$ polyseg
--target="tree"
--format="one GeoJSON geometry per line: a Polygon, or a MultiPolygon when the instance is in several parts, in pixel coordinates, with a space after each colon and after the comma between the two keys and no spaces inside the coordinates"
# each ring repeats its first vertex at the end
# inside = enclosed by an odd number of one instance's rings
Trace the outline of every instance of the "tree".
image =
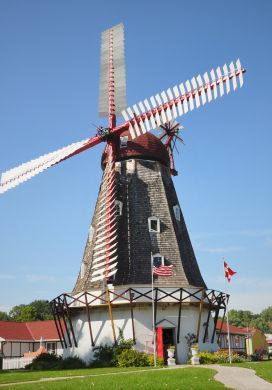
{"type": "Polygon", "coordinates": [[[23,304],[16,306],[14,306],[11,310],[9,314],[11,319],[15,321],[23,322],[27,321],[46,320],[51,319],[53,318],[50,305],[48,301],[42,300],[36,300],[27,305],[23,304]]]}
{"type": "Polygon", "coordinates": [[[8,313],[1,311],[0,312],[0,321],[5,321],[3,320],[7,321],[11,319],[10,318],[8,314],[8,313]]]}
{"type": "Polygon", "coordinates": [[[232,326],[233,325],[240,327],[248,327],[251,325],[250,324],[255,317],[255,316],[252,312],[245,310],[230,310],[229,313],[229,322],[232,326]]]}

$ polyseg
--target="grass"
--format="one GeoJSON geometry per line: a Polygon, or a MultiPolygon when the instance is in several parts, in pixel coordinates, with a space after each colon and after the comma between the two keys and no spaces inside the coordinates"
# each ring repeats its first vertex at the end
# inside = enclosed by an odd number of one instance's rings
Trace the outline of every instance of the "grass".
{"type": "MultiPolygon", "coordinates": [[[[50,378],[65,377],[85,375],[90,375],[107,373],[111,373],[123,371],[131,371],[131,368],[125,368],[121,369],[116,367],[110,368],[97,368],[83,369],[47,371],[0,371],[0,384],[18,382],[33,381],[38,380],[44,378],[50,378]]],[[[144,370],[150,369],[147,367],[136,367],[132,370],[141,370],[146,369],[144,370]]],[[[152,367],[149,368],[152,369],[152,367]]]]}
{"type": "Polygon", "coordinates": [[[257,375],[263,379],[269,382],[272,382],[272,361],[261,361],[257,362],[252,362],[236,363],[231,365],[233,366],[242,367],[251,369],[255,370],[256,374],[257,375]]]}
{"type": "MultiPolygon", "coordinates": [[[[75,389],[116,390],[136,389],[157,390],[169,389],[172,390],[184,389],[189,390],[226,390],[227,388],[222,384],[213,379],[216,371],[212,369],[192,368],[184,368],[168,370],[167,369],[159,370],[150,370],[143,372],[138,371],[133,373],[121,374],[124,370],[119,368],[114,370],[111,369],[99,370],[101,374],[106,372],[110,373],[115,372],[119,375],[113,375],[93,376],[85,378],[75,379],[70,379],[38,383],[20,385],[18,389],[29,390],[54,389],[63,390],[75,389]]],[[[92,369],[91,374],[98,374],[98,370],[92,369]]],[[[90,370],[83,370],[86,375],[90,375],[90,370]]],[[[74,375],[79,375],[75,372],[82,371],[82,370],[73,370],[74,375]]],[[[127,371],[135,370],[134,367],[126,370],[127,371]]],[[[8,388],[16,388],[12,386],[8,388]]],[[[45,377],[48,372],[45,372],[45,377]]]]}

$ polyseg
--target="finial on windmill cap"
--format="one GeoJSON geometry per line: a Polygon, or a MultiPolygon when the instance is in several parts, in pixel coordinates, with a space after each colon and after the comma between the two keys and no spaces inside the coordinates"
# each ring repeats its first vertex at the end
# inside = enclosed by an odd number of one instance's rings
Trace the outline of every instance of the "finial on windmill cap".
{"type": "MultiPolygon", "coordinates": [[[[162,142],[156,136],[151,133],[146,133],[134,139],[131,138],[129,131],[126,131],[121,134],[120,138],[120,142],[118,142],[116,154],[116,161],[128,160],[134,158],[146,160],[150,160],[157,161],[161,163],[166,166],[169,166],[170,164],[169,156],[166,148],[162,142]]],[[[103,170],[107,162],[107,158],[106,147],[102,156],[101,164],[103,170]]]]}

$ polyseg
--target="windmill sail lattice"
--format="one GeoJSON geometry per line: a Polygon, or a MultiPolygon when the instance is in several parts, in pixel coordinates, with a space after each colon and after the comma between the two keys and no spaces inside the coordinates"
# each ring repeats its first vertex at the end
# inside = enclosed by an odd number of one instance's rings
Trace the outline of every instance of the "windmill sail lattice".
{"type": "Polygon", "coordinates": [[[124,48],[124,27],[122,23],[107,30],[102,33],[100,68],[99,100],[99,114],[101,117],[108,116],[109,112],[109,104],[110,104],[116,115],[121,115],[121,111],[126,107],[126,78],[125,71],[124,48]]]}
{"type": "Polygon", "coordinates": [[[212,69],[209,76],[207,72],[202,76],[193,77],[192,79],[171,88],[167,89],[167,94],[164,90],[159,94],[150,97],[150,103],[148,99],[144,99],[144,104],[141,102],[130,107],[122,111],[123,118],[129,123],[130,135],[134,138],[149,131],[169,122],[174,119],[185,114],[190,110],[191,112],[195,107],[197,108],[218,97],[218,88],[220,96],[223,96],[225,91],[228,95],[231,81],[234,92],[237,87],[237,77],[241,88],[243,85],[243,73],[245,70],[241,65],[239,58],[234,66],[234,62],[230,62],[229,69],[226,63],[223,67],[223,75],[219,66],[216,70],[217,77],[212,69]]]}

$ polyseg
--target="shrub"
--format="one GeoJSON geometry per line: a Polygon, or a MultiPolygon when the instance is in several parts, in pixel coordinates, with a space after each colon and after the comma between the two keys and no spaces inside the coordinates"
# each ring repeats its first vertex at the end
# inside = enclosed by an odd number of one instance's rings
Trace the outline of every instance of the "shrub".
{"type": "MultiPolygon", "coordinates": [[[[165,363],[164,364],[164,359],[157,357],[156,358],[156,366],[159,367],[164,367],[165,363]]],[[[154,355],[152,354],[148,354],[148,360],[149,364],[148,365],[150,366],[154,366],[154,355]]]]}
{"type": "Polygon", "coordinates": [[[77,356],[73,356],[75,357],[68,357],[62,360],[61,368],[64,369],[74,369],[85,368],[86,366],[85,362],[77,356]]]}
{"type": "Polygon", "coordinates": [[[33,360],[32,363],[28,364],[25,368],[26,369],[35,370],[52,370],[61,369],[62,367],[62,358],[50,353],[42,353],[33,360]]]}
{"type": "Polygon", "coordinates": [[[119,341],[115,344],[111,346],[110,346],[106,344],[98,346],[93,349],[94,353],[94,359],[90,362],[90,367],[106,367],[117,366],[118,364],[118,358],[121,353],[126,350],[131,350],[133,345],[134,344],[132,339],[125,340],[123,337],[122,333],[120,331],[120,337],[119,341]]]}
{"type": "Polygon", "coordinates": [[[213,353],[210,353],[206,351],[202,352],[201,351],[198,355],[200,363],[201,364],[212,364],[216,363],[216,358],[213,353]]]}
{"type": "Polygon", "coordinates": [[[118,356],[117,361],[119,367],[140,367],[147,366],[151,365],[149,360],[148,355],[143,352],[138,352],[140,351],[129,349],[127,349],[122,351],[120,355],[118,356]]]}
{"type": "MultiPolygon", "coordinates": [[[[204,352],[200,352],[198,355],[200,359],[200,364],[207,364],[224,363],[228,363],[229,361],[229,355],[228,351],[222,350],[220,350],[214,353],[204,352]]],[[[232,362],[235,363],[245,362],[245,357],[241,356],[237,353],[233,353],[231,354],[232,362]]]]}

